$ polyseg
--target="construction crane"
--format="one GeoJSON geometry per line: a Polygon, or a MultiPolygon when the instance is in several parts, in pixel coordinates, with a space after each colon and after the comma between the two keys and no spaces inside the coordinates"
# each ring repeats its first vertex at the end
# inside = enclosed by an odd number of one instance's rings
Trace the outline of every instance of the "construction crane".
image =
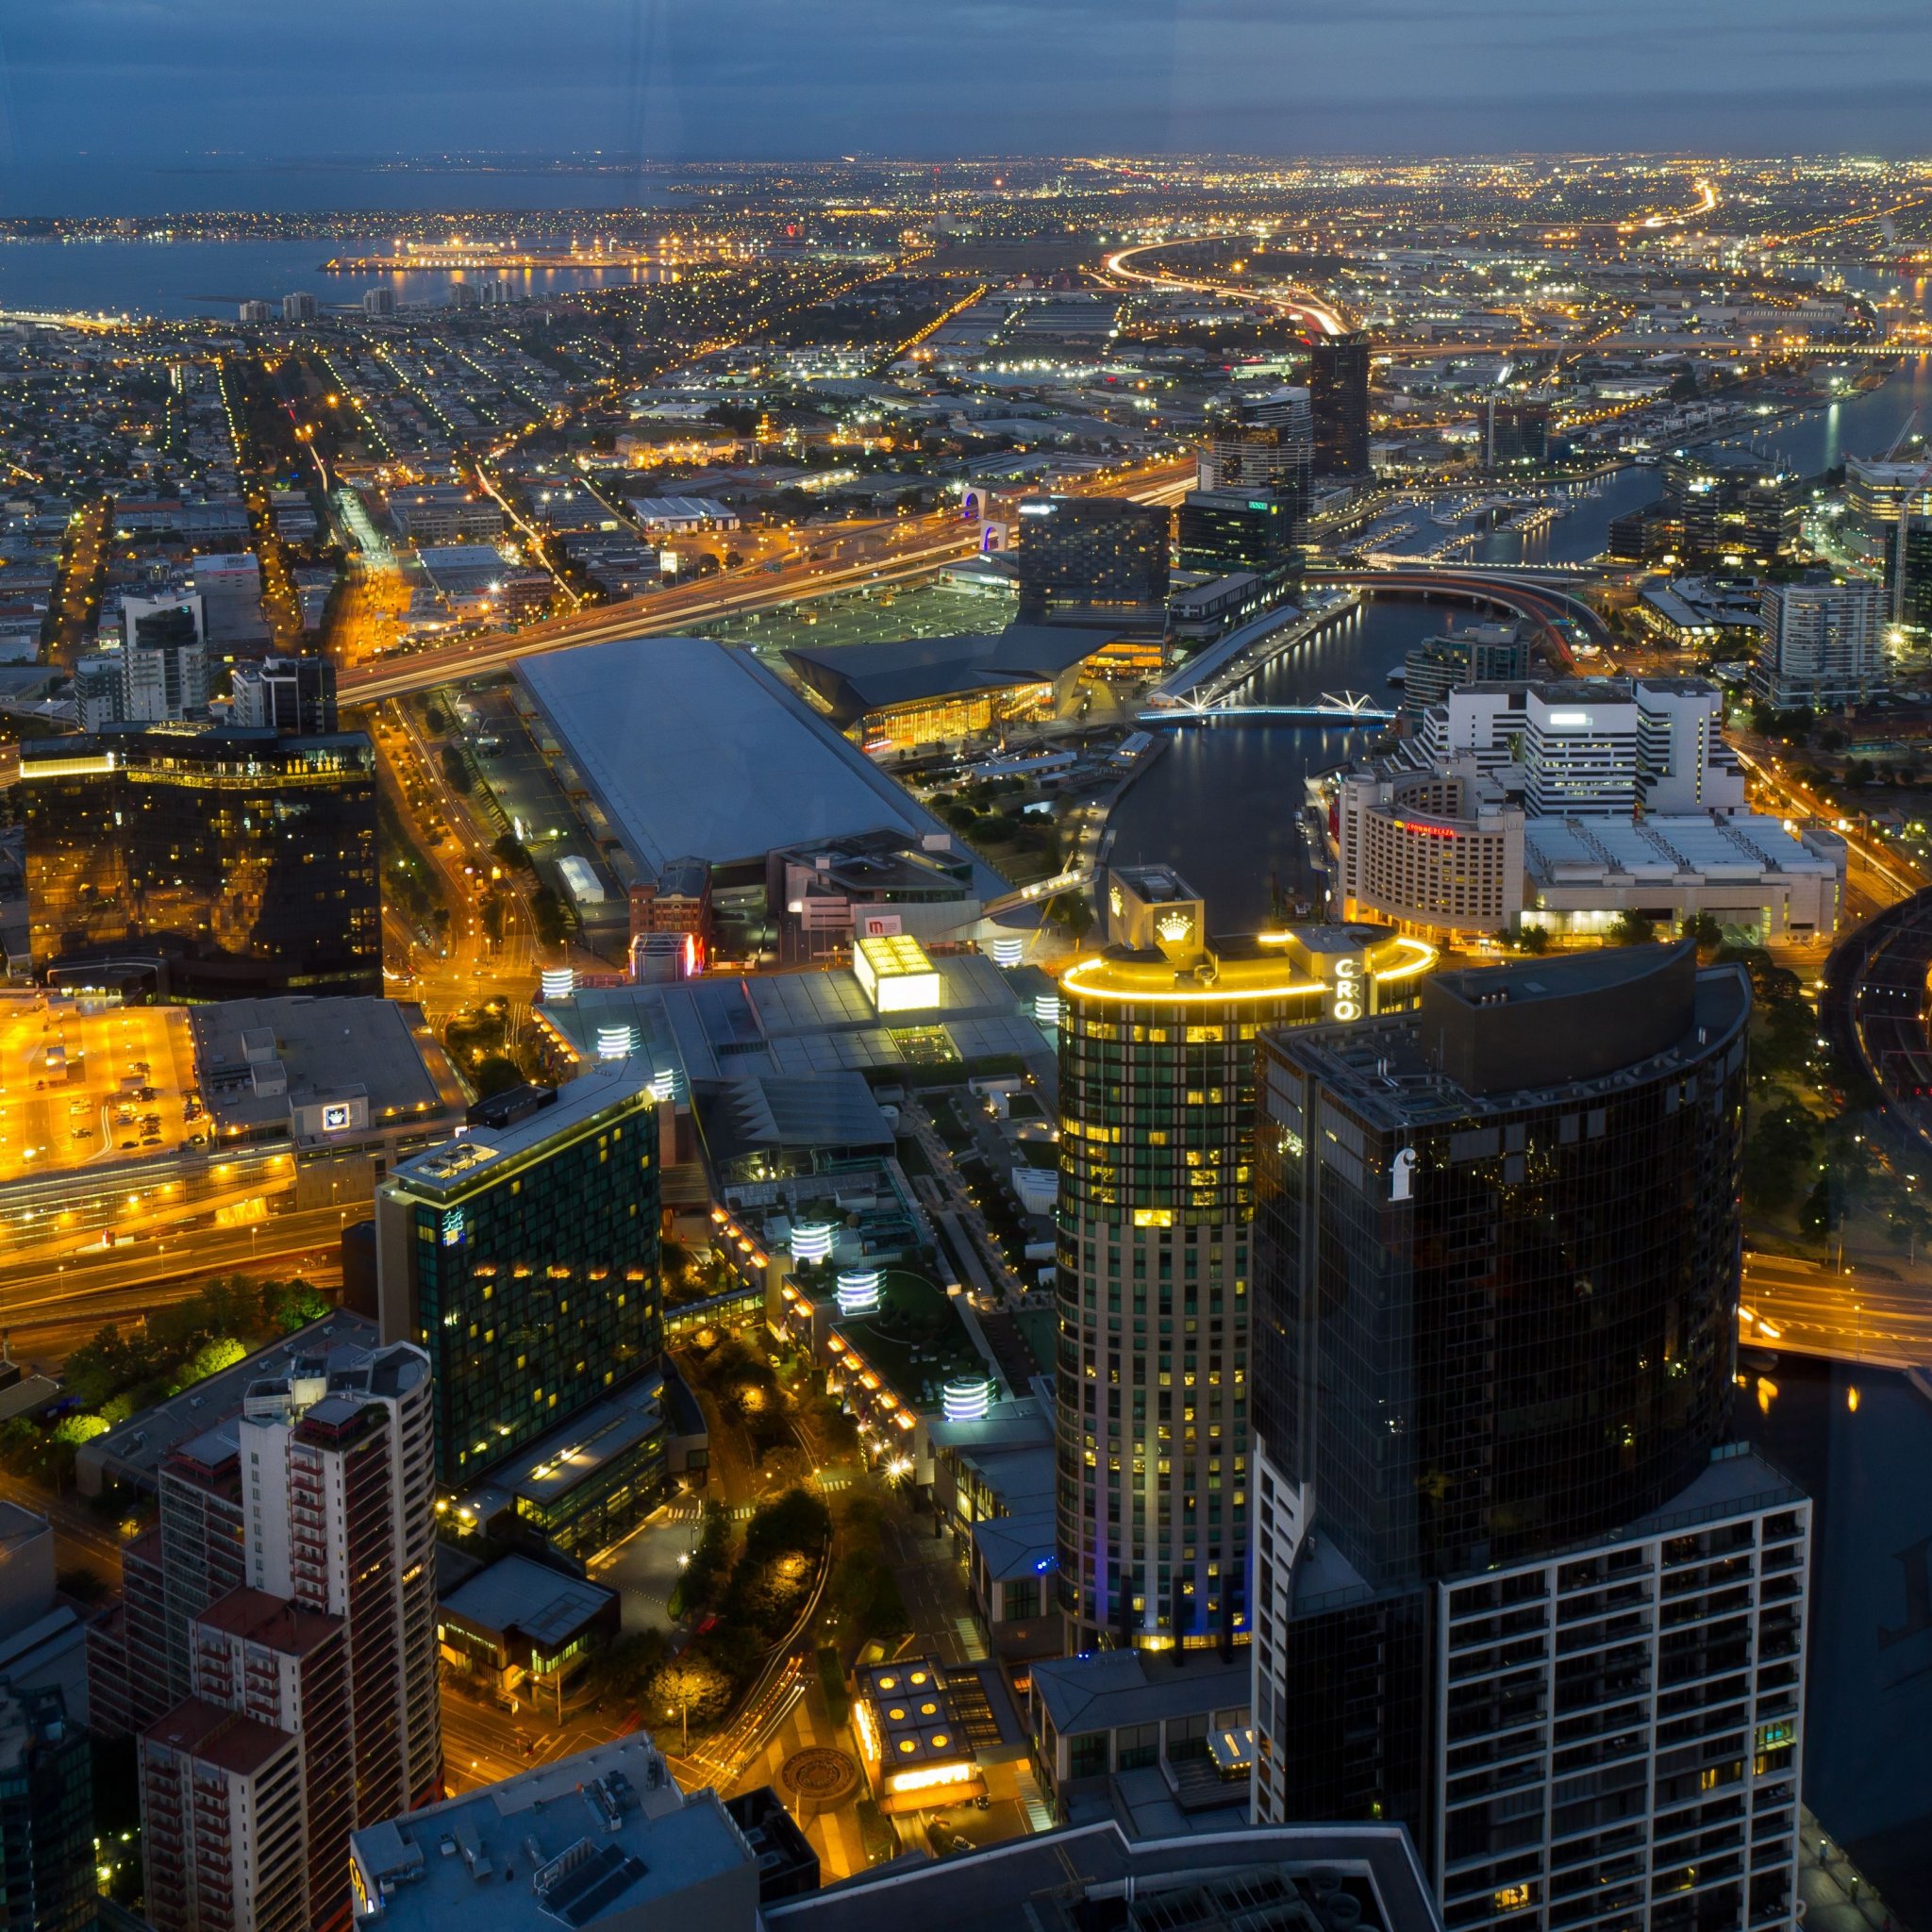
{"type": "Polygon", "coordinates": [[[1894,626],[1904,622],[1907,577],[1907,538],[1912,520],[1915,502],[1923,501],[1932,489],[1932,465],[1927,465],[1917,473],[1900,494],[1892,562],[1892,574],[1890,621],[1894,626]]]}
{"type": "Polygon", "coordinates": [[[1914,407],[1890,444],[1882,455],[1874,459],[1881,462],[1890,462],[1896,459],[1897,454],[1909,438],[1918,422],[1921,412],[1920,407],[1914,407]]]}

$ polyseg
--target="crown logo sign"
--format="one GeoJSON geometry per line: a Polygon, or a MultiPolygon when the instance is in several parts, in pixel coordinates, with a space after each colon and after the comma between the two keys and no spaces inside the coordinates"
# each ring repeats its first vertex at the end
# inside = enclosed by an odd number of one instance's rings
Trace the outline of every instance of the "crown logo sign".
{"type": "Polygon", "coordinates": [[[1192,929],[1192,918],[1191,914],[1178,911],[1171,911],[1158,916],[1156,922],[1156,929],[1161,939],[1171,943],[1176,943],[1187,939],[1192,929]]]}

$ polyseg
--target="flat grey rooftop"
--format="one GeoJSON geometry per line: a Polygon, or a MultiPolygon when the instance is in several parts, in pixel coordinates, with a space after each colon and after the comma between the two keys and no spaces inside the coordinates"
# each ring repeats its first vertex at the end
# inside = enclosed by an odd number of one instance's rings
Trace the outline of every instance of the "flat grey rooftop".
{"type": "Polygon", "coordinates": [[[1112,1650],[1032,1664],[1033,1690],[1061,1735],[1077,1735],[1203,1713],[1247,1708],[1251,1693],[1252,1659],[1244,1646],[1224,1663],[1214,1651],[1188,1652],[1177,1665],[1171,1656],[1139,1649],[1112,1650]]]}
{"type": "Polygon", "coordinates": [[[558,1091],[556,1101],[500,1129],[478,1125],[447,1144],[425,1151],[396,1165],[391,1182],[408,1192],[439,1201],[458,1199],[479,1186],[487,1184],[552,1141],[586,1126],[602,1113],[625,1108],[648,1091],[649,1070],[635,1059],[599,1065],[558,1091]]]}
{"type": "Polygon", "coordinates": [[[1112,1821],[1009,1840],[980,1852],[923,1864],[908,1861],[762,1909],[771,1932],[876,1932],[887,1926],[925,1925],[946,1932],[1069,1932],[1097,1922],[1130,1932],[1262,1924],[1317,1932],[1320,1922],[1296,1881],[1319,1872],[1335,1875],[1360,1901],[1362,1932],[1439,1932],[1439,1917],[1406,1832],[1393,1824],[1245,1826],[1135,1841],[1112,1821]],[[1089,1903],[1108,1916],[1094,1920],[1089,1903]],[[1250,1917],[1265,1898],[1265,1915],[1250,1917]]]}
{"type": "Polygon", "coordinates": [[[717,1924],[723,1932],[750,1932],[757,1881],[748,1846],[712,1790],[680,1794],[647,1736],[632,1734],[470,1793],[354,1832],[350,1855],[380,1913],[373,1922],[404,1932],[441,1932],[458,1924],[470,1931],[587,1932],[598,1924],[653,1923],[634,1915],[656,1907],[671,1924],[682,1900],[693,1924],[717,1924]],[[728,1911],[736,1897],[743,1900],[742,1917],[728,1911]]]}
{"type": "Polygon", "coordinates": [[[553,1646],[561,1642],[615,1598],[614,1592],[581,1578],[574,1577],[526,1557],[512,1554],[483,1569],[441,1600],[440,1610],[481,1628],[500,1634],[515,1629],[538,1644],[553,1646]]]}
{"type": "MultiPolygon", "coordinates": [[[[698,855],[715,866],[760,858],[775,848],[884,827],[951,841],[947,829],[747,652],[696,637],[639,637],[544,654],[519,661],[516,675],[634,860],[656,874],[673,858],[698,855]]],[[[974,867],[982,896],[993,896],[1006,883],[984,865],[974,867]]]]}

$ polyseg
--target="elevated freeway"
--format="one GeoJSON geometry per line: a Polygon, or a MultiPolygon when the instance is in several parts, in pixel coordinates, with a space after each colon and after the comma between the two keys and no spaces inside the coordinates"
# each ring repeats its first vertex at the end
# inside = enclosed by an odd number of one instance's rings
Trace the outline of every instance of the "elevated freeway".
{"type": "MultiPolygon", "coordinates": [[[[943,513],[849,529],[800,530],[801,553],[776,570],[753,569],[571,614],[512,633],[495,633],[347,668],[339,675],[339,695],[343,704],[374,703],[441,684],[507,670],[522,658],[585,643],[691,633],[720,620],[858,589],[909,583],[980,552],[983,527],[943,513]]],[[[1191,458],[1153,463],[1118,479],[1100,480],[1070,493],[1087,493],[1089,488],[1146,503],[1172,504],[1194,485],[1195,462],[1191,458]]]]}
{"type": "Polygon", "coordinates": [[[1603,649],[1614,641],[1604,620],[1588,603],[1545,578],[1531,582],[1501,571],[1423,568],[1327,569],[1308,571],[1308,581],[1433,598],[1441,597],[1485,606],[1515,615],[1531,623],[1565,668],[1574,668],[1574,647],[1578,641],[1603,649]]]}

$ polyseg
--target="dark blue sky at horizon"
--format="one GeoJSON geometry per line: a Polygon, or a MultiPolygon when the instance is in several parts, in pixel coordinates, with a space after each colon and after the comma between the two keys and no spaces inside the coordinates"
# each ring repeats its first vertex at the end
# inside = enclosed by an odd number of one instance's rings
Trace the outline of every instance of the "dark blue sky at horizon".
{"type": "Polygon", "coordinates": [[[808,158],[858,151],[899,155],[1180,152],[1428,154],[1567,150],[1905,154],[1931,152],[1932,8],[1924,0],[333,0],[316,7],[281,0],[0,0],[0,205],[59,196],[63,178],[110,183],[117,166],[175,171],[252,158],[423,154],[439,149],[641,154],[663,159],[808,158]]]}

